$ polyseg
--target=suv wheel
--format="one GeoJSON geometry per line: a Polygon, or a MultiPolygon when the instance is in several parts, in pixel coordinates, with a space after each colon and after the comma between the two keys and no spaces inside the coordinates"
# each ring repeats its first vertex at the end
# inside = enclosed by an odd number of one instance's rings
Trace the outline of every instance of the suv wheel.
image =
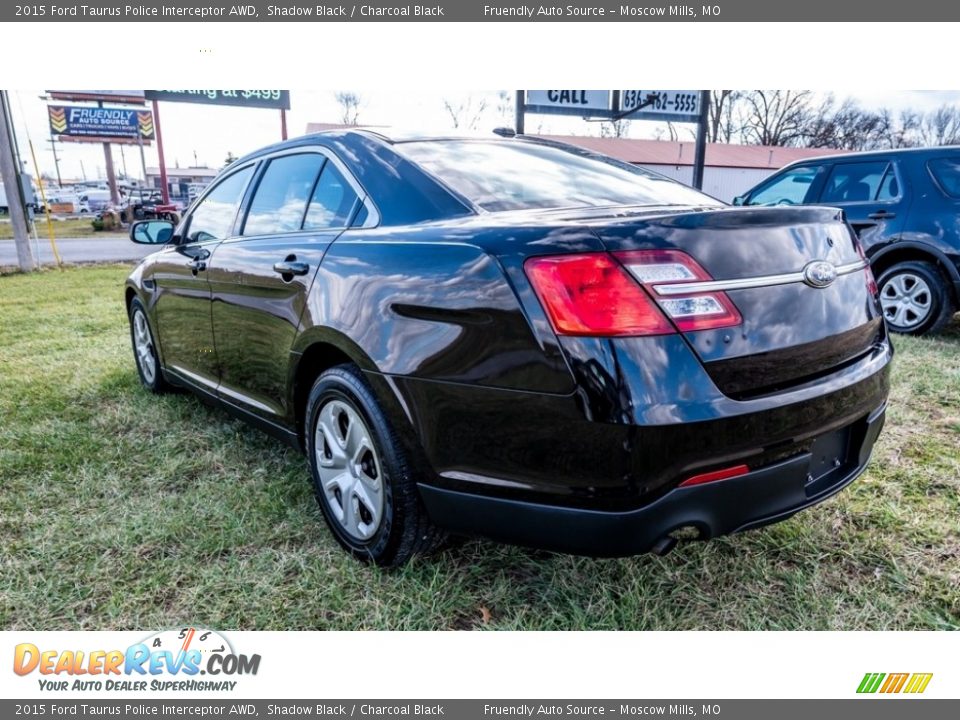
{"type": "Polygon", "coordinates": [[[348,364],[334,367],[321,374],[312,388],[307,405],[305,428],[307,452],[317,498],[326,521],[338,542],[355,557],[378,565],[394,567],[404,564],[414,555],[430,552],[441,544],[444,534],[429,521],[416,488],[416,469],[392,429],[358,368],[348,364]]]}
{"type": "Polygon", "coordinates": [[[942,275],[933,263],[922,261],[912,261],[895,265],[884,271],[878,279],[879,294],[884,316],[891,331],[904,334],[920,335],[941,330],[951,319],[954,309],[948,286],[942,275]]]}

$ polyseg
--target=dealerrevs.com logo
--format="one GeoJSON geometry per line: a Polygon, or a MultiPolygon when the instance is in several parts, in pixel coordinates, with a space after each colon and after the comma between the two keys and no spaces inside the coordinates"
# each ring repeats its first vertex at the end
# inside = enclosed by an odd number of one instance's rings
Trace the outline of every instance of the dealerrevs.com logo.
{"type": "Polygon", "coordinates": [[[857,694],[872,694],[876,693],[887,694],[920,694],[924,692],[933,677],[933,673],[866,673],[857,689],[857,694]]]}
{"type": "Polygon", "coordinates": [[[262,657],[258,654],[249,655],[235,652],[231,643],[221,634],[214,631],[194,628],[184,628],[157,633],[122,650],[45,649],[31,643],[20,643],[14,647],[13,671],[20,676],[38,675],[39,689],[46,691],[233,691],[238,683],[233,677],[257,675],[262,657]]]}

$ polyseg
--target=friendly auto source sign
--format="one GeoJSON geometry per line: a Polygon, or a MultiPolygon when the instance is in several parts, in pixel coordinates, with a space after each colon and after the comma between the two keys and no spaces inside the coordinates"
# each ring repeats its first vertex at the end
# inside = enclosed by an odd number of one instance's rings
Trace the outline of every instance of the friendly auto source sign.
{"type": "Polygon", "coordinates": [[[288,90],[145,90],[145,99],[151,100],[209,104],[268,108],[290,110],[290,96],[288,90]]]}
{"type": "Polygon", "coordinates": [[[61,105],[49,105],[48,110],[50,127],[52,134],[78,139],[89,139],[93,141],[104,141],[114,138],[129,140],[152,140],[154,136],[154,126],[152,112],[126,108],[92,107],[61,105]]]}

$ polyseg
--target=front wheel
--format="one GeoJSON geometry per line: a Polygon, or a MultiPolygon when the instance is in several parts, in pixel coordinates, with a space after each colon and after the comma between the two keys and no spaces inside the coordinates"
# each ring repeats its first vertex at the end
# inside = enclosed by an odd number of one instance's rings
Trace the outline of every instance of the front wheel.
{"type": "Polygon", "coordinates": [[[417,470],[399,441],[358,368],[347,363],[321,373],[311,390],[306,411],[305,434],[308,458],[318,501],[327,523],[340,545],[358,559],[389,567],[402,565],[415,555],[428,553],[441,544],[444,534],[429,521],[416,487],[417,470]]]}
{"type": "Polygon", "coordinates": [[[164,378],[160,366],[159,357],[144,307],[137,297],[130,302],[129,315],[131,337],[138,374],[143,385],[152,392],[159,394],[167,391],[171,388],[164,378]]]}
{"type": "Polygon", "coordinates": [[[911,261],[895,265],[885,270],[878,279],[880,300],[884,316],[891,331],[903,334],[920,335],[939,331],[948,323],[955,311],[947,282],[934,264],[926,261],[911,261]]]}

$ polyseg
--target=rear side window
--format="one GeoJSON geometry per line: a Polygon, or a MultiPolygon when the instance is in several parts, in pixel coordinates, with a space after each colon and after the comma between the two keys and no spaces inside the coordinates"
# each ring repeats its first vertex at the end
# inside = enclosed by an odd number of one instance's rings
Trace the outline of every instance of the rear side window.
{"type": "Polygon", "coordinates": [[[301,227],[308,201],[325,161],[325,157],[315,152],[277,157],[270,161],[258,185],[244,224],[243,235],[247,236],[298,231],[301,227]]]}
{"type": "Polygon", "coordinates": [[[877,200],[890,165],[887,161],[866,162],[837,164],[833,168],[821,194],[820,203],[834,203],[867,202],[877,200]]]}
{"type": "Polygon", "coordinates": [[[759,188],[748,200],[746,204],[753,206],[797,205],[810,201],[808,197],[814,181],[822,167],[821,165],[796,167],[788,170],[759,188]]]}
{"type": "Polygon", "coordinates": [[[197,205],[190,218],[187,233],[187,241],[192,242],[202,242],[223,239],[231,232],[237,207],[253,171],[253,165],[234,173],[217,184],[197,205]]]}
{"type": "Polygon", "coordinates": [[[929,170],[944,193],[953,198],[960,198],[960,157],[953,157],[951,158],[940,158],[931,160],[927,163],[929,170]]]}
{"type": "Polygon", "coordinates": [[[303,225],[304,229],[342,228],[347,226],[359,200],[352,187],[332,163],[327,163],[313,192],[303,225]]]}

